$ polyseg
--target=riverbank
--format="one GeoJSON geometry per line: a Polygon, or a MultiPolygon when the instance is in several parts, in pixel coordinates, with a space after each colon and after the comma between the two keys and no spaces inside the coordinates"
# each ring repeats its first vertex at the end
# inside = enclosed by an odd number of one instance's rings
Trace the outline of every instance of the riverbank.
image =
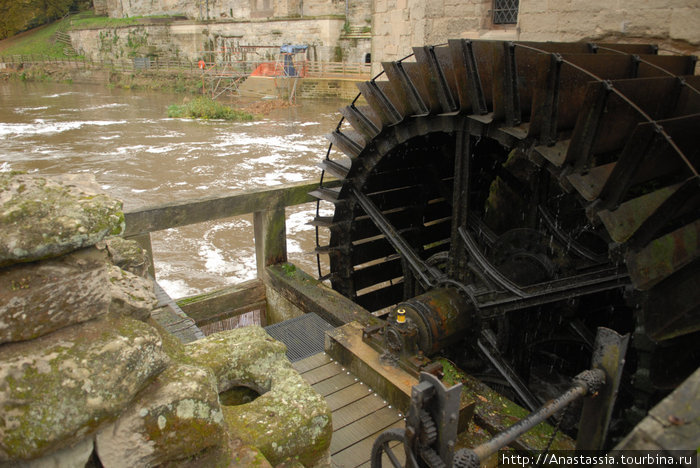
{"type": "MultiPolygon", "coordinates": [[[[121,89],[142,90],[153,90],[191,95],[199,95],[211,92],[214,87],[226,87],[219,79],[200,74],[198,70],[192,71],[186,69],[120,69],[80,59],[67,60],[14,62],[14,63],[0,62],[0,81],[17,80],[27,82],[69,83],[80,84],[98,84],[121,89]]],[[[330,78],[308,78],[288,79],[286,83],[275,77],[256,76],[248,79],[253,79],[257,83],[250,83],[253,92],[245,94],[254,97],[278,98],[287,99],[291,95],[296,99],[337,99],[350,100],[356,97],[358,93],[357,85],[364,79],[330,78]]],[[[233,88],[237,88],[245,81],[237,79],[233,88]]]]}
{"type": "Polygon", "coordinates": [[[26,82],[38,82],[80,84],[98,84],[122,89],[145,90],[156,90],[181,94],[202,94],[202,82],[201,77],[183,72],[159,71],[122,71],[94,66],[89,63],[75,60],[73,61],[64,61],[24,64],[8,64],[4,69],[0,69],[0,79],[4,81],[15,80],[26,82]]]}

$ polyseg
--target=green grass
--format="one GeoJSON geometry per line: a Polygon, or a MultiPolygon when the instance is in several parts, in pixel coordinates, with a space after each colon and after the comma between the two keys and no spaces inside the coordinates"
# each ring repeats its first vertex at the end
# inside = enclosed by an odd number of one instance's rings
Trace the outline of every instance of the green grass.
{"type": "Polygon", "coordinates": [[[65,27],[68,20],[64,19],[36,29],[33,33],[22,35],[24,36],[6,39],[10,44],[0,55],[41,55],[53,58],[67,58],[63,51],[65,46],[52,40],[52,36],[63,27],[65,27]]]}
{"type": "Polygon", "coordinates": [[[134,17],[126,18],[112,18],[105,16],[96,16],[91,12],[87,12],[90,14],[83,13],[73,18],[71,22],[71,27],[76,29],[91,28],[102,28],[124,26],[130,25],[138,23],[138,18],[134,17]]]}
{"type": "Polygon", "coordinates": [[[188,118],[211,119],[220,119],[236,121],[249,121],[253,120],[253,115],[243,111],[236,110],[217,102],[210,98],[202,96],[182,105],[170,105],[168,108],[168,116],[172,118],[188,118]]]}
{"type": "Polygon", "coordinates": [[[170,18],[174,15],[161,15],[139,16],[124,18],[112,18],[105,16],[95,16],[93,12],[84,12],[73,17],[71,24],[73,29],[98,28],[104,28],[126,26],[140,23],[142,19],[170,18]]]}
{"type": "Polygon", "coordinates": [[[53,41],[53,35],[58,31],[68,31],[72,29],[95,28],[104,28],[124,26],[136,24],[143,18],[158,18],[171,17],[166,15],[143,17],[121,18],[111,18],[104,16],[95,16],[93,11],[87,11],[49,24],[29,31],[18,37],[7,38],[2,41],[8,47],[2,47],[0,54],[5,56],[14,55],[28,55],[43,56],[51,58],[68,58],[64,53],[64,45],[53,41]]]}

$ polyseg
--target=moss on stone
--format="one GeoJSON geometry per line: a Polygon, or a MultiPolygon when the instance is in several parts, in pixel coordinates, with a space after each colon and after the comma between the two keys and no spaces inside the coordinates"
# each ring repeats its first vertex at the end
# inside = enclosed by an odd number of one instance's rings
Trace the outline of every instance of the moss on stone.
{"type": "Polygon", "coordinates": [[[61,255],[76,249],[93,245],[108,235],[122,233],[125,227],[122,203],[96,191],[100,189],[92,181],[78,180],[78,177],[64,176],[64,180],[54,180],[22,174],[4,173],[0,176],[0,184],[3,194],[0,206],[0,267],[18,262],[27,262],[61,255]]]}
{"type": "Polygon", "coordinates": [[[247,444],[257,447],[272,464],[277,464],[288,458],[298,457],[302,464],[311,465],[325,456],[332,435],[331,414],[325,400],[292,368],[285,354],[286,346],[272,339],[261,327],[246,327],[210,335],[206,338],[186,345],[186,350],[199,365],[211,367],[217,378],[220,393],[236,385],[245,385],[255,389],[262,395],[250,403],[237,406],[224,406],[222,410],[232,435],[247,444]]]}
{"type": "Polygon", "coordinates": [[[93,433],[101,424],[112,419],[123,410],[137,392],[148,384],[167,365],[167,358],[160,350],[161,340],[152,328],[140,321],[129,319],[100,319],[67,328],[33,341],[4,345],[0,351],[0,430],[3,436],[0,442],[0,461],[30,459],[72,444],[93,433]]]}

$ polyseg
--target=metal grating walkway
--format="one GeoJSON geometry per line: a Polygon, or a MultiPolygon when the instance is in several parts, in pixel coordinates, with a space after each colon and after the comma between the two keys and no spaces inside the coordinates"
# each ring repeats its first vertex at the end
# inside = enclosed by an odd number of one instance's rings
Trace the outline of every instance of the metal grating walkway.
{"type": "MultiPolygon", "coordinates": [[[[347,370],[333,360],[325,353],[320,353],[294,363],[293,366],[312,387],[325,398],[332,412],[333,435],[330,448],[332,466],[346,468],[369,467],[369,463],[372,445],[379,434],[389,428],[405,428],[404,416],[385,401],[370,388],[347,370]]],[[[404,463],[403,453],[397,450],[393,452],[402,464],[404,463]]],[[[385,456],[383,466],[391,466],[385,456]]]]}
{"type": "Polygon", "coordinates": [[[283,343],[287,346],[286,356],[292,363],[324,351],[325,331],[335,328],[319,316],[313,313],[308,313],[276,324],[265,327],[265,329],[270,336],[283,343]]]}

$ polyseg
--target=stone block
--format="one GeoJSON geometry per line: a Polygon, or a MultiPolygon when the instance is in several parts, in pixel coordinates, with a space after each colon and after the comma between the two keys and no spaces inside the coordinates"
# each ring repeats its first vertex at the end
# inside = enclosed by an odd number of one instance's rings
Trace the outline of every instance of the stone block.
{"type": "Polygon", "coordinates": [[[23,468],[84,468],[88,462],[94,450],[94,443],[92,437],[89,437],[72,446],[68,447],[62,449],[40,458],[26,462],[22,464],[23,468]]]}
{"type": "Polygon", "coordinates": [[[138,392],[147,386],[168,365],[168,359],[161,349],[161,337],[153,328],[143,322],[127,318],[103,318],[68,327],[35,340],[3,345],[0,350],[0,462],[30,460],[73,445],[95,433],[100,426],[116,418],[127,406],[138,392]]]}
{"type": "MultiPolygon", "coordinates": [[[[623,16],[618,21],[623,25],[617,32],[630,35],[645,37],[668,37],[669,33],[669,25],[671,22],[671,10],[664,8],[657,8],[655,9],[643,9],[625,12],[623,16]]],[[[655,42],[651,38],[649,42],[655,42]]]]}
{"type": "Polygon", "coordinates": [[[117,420],[99,432],[96,438],[97,453],[102,464],[107,468],[117,467],[156,466],[168,461],[186,459],[210,447],[219,445],[224,441],[225,429],[215,379],[211,371],[206,368],[177,364],[171,366],[156,378],[117,420]]]}
{"type": "Polygon", "coordinates": [[[214,334],[185,346],[189,355],[197,364],[211,368],[216,376],[220,393],[237,386],[244,386],[255,390],[260,396],[249,404],[234,406],[221,406],[224,416],[233,437],[259,449],[274,466],[288,458],[296,458],[306,466],[313,465],[326,457],[332,433],[331,414],[325,401],[291,366],[285,355],[286,347],[273,339],[260,327],[252,326],[214,334]]]}
{"type": "Polygon", "coordinates": [[[435,1],[430,1],[426,3],[426,17],[431,18],[440,18],[444,17],[445,13],[444,8],[444,0],[433,0],[435,1]]]}
{"type": "Polygon", "coordinates": [[[121,202],[100,193],[101,189],[92,181],[66,176],[61,179],[53,179],[9,172],[0,174],[0,267],[20,262],[28,262],[58,256],[85,247],[94,245],[108,235],[118,235],[124,231],[124,218],[121,202]]]}
{"type": "Polygon", "coordinates": [[[699,9],[696,3],[695,8],[681,8],[673,9],[671,13],[669,34],[672,39],[679,40],[684,40],[696,45],[696,49],[700,42],[700,27],[698,27],[699,9]]]}
{"type": "Polygon", "coordinates": [[[104,241],[104,245],[107,250],[111,262],[122,269],[130,272],[134,274],[145,278],[148,272],[149,260],[147,253],[143,250],[137,242],[132,240],[127,240],[120,237],[110,237],[104,241]]]}
{"type": "Polygon", "coordinates": [[[156,307],[158,302],[156,297],[152,280],[141,277],[115,266],[109,268],[109,288],[111,300],[109,307],[110,313],[122,316],[128,316],[140,320],[145,320],[149,318],[152,310],[156,307]]]}
{"type": "Polygon", "coordinates": [[[83,322],[107,313],[111,299],[109,275],[109,265],[106,253],[94,248],[86,248],[55,259],[16,265],[0,270],[0,343],[32,339],[75,323],[83,322]]]}

